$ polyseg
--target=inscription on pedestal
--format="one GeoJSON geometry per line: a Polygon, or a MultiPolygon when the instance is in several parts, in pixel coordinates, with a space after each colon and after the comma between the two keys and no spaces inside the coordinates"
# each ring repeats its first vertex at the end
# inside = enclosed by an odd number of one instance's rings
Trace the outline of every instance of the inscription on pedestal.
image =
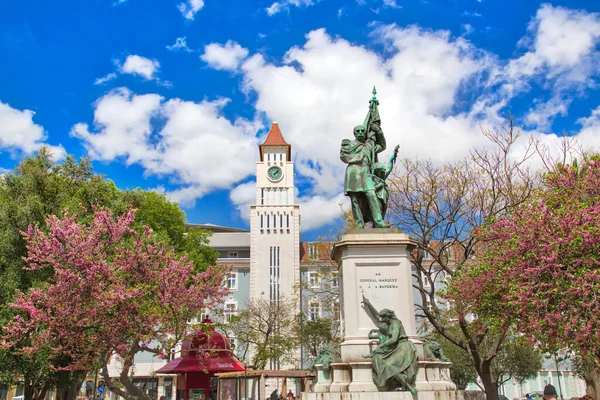
{"type": "MultiPolygon", "coordinates": [[[[356,291],[357,295],[355,300],[359,310],[361,309],[360,302],[363,295],[372,300],[375,307],[384,308],[399,308],[399,292],[400,288],[399,265],[386,263],[385,265],[377,264],[357,264],[356,273],[356,291]]],[[[364,334],[375,326],[370,319],[365,313],[358,311],[359,326],[361,327],[364,334]]]]}
{"type": "Polygon", "coordinates": [[[357,265],[356,273],[357,275],[357,291],[360,299],[364,295],[370,298],[384,301],[387,299],[392,299],[397,296],[399,288],[399,283],[398,270],[399,266],[386,264],[385,266],[379,265],[357,265]]]}
{"type": "Polygon", "coordinates": [[[359,287],[363,295],[366,289],[398,289],[398,278],[387,278],[382,276],[382,273],[378,272],[374,274],[376,278],[364,278],[359,280],[359,287]]]}

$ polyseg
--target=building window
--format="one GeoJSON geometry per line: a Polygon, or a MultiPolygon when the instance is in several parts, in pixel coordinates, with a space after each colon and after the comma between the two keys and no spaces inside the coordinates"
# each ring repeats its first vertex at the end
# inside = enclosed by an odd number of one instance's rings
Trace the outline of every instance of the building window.
{"type": "Polygon", "coordinates": [[[427,310],[431,313],[435,312],[434,311],[434,307],[438,304],[434,304],[435,302],[434,300],[433,304],[429,299],[426,301],[427,305],[427,310]]]}
{"type": "Polygon", "coordinates": [[[228,289],[233,290],[237,290],[237,272],[231,272],[228,276],[227,281],[227,285],[228,289]]]}
{"type": "Polygon", "coordinates": [[[263,219],[264,220],[262,213],[260,216],[260,227],[262,230],[263,226],[263,221],[264,223],[263,219]]]}
{"type": "Polygon", "coordinates": [[[431,287],[429,277],[427,272],[421,271],[421,276],[423,284],[423,288],[424,287],[428,288],[431,287]]]}
{"type": "Polygon", "coordinates": [[[224,314],[225,318],[225,322],[227,323],[231,322],[232,317],[236,315],[237,315],[237,302],[234,300],[228,300],[225,304],[224,314]]]}
{"type": "Polygon", "coordinates": [[[318,288],[319,286],[319,280],[318,273],[315,271],[310,271],[308,274],[308,279],[309,287],[312,288],[318,288]]]}
{"type": "Polygon", "coordinates": [[[320,317],[321,309],[320,304],[318,300],[314,300],[310,302],[309,307],[309,318],[311,321],[315,321],[319,319],[320,317]]]}
{"type": "Polygon", "coordinates": [[[280,246],[271,246],[270,249],[270,301],[279,301],[280,297],[280,246]]]}
{"type": "Polygon", "coordinates": [[[333,311],[332,320],[336,321],[340,321],[341,317],[340,306],[339,302],[337,302],[334,304],[333,311]]]}
{"type": "Polygon", "coordinates": [[[280,157],[280,161],[283,161],[283,155],[281,152],[280,157]]]}
{"type": "Polygon", "coordinates": [[[339,283],[338,274],[337,272],[333,272],[332,275],[331,285],[334,289],[335,288],[339,287],[339,283]]]}
{"type": "Polygon", "coordinates": [[[265,189],[263,188],[261,188],[261,205],[264,205],[264,193],[265,189]]]}
{"type": "Polygon", "coordinates": [[[289,219],[289,214],[287,214],[286,217],[286,225],[289,230],[289,224],[290,226],[289,219]]]}
{"type": "Polygon", "coordinates": [[[238,258],[238,252],[228,252],[228,258],[238,258]]]}
{"type": "Polygon", "coordinates": [[[319,258],[319,254],[318,243],[308,243],[308,255],[310,259],[317,259],[319,258]]]}
{"type": "Polygon", "coordinates": [[[270,161],[270,155],[268,152],[267,157],[267,161],[270,161]]]}
{"type": "Polygon", "coordinates": [[[198,323],[202,323],[206,317],[206,311],[204,311],[202,312],[194,317],[193,317],[191,322],[195,324],[198,323]]]}

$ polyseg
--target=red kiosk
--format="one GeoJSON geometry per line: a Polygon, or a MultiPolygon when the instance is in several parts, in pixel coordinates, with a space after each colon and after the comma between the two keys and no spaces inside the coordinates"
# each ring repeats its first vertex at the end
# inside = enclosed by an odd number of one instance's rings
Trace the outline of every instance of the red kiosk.
{"type": "Polygon", "coordinates": [[[217,396],[217,388],[218,378],[213,375],[219,372],[225,372],[244,371],[244,365],[233,355],[227,338],[216,331],[212,321],[207,316],[203,322],[203,329],[190,341],[183,341],[182,346],[182,356],[171,361],[155,372],[161,374],[177,374],[177,400],[215,400],[217,396]]]}

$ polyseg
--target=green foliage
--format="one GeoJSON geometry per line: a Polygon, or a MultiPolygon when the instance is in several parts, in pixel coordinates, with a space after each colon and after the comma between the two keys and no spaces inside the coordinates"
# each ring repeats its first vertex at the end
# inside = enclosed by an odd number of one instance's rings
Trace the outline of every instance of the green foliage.
{"type": "MultiPolygon", "coordinates": [[[[134,229],[141,230],[145,224],[155,232],[159,239],[181,253],[186,253],[194,263],[196,271],[202,271],[215,263],[218,255],[208,244],[210,233],[196,228],[185,236],[186,222],[184,212],[162,194],[137,189],[125,192],[118,189],[113,182],[94,172],[89,158],[77,159],[70,154],[62,163],[56,163],[49,152],[44,148],[31,157],[25,157],[14,171],[5,174],[0,177],[0,327],[14,316],[14,310],[10,305],[17,290],[25,292],[31,288],[45,285],[53,271],[49,269],[34,271],[25,271],[23,258],[26,254],[25,241],[21,235],[30,226],[37,225],[45,231],[45,220],[50,215],[62,216],[65,211],[77,214],[77,220],[86,223],[93,215],[93,206],[103,206],[119,214],[129,207],[137,208],[134,229]]],[[[0,381],[9,382],[16,375],[22,375],[27,383],[41,387],[55,379],[56,374],[50,372],[47,357],[40,353],[27,357],[16,355],[7,350],[0,350],[0,381]]]]}
{"type": "Polygon", "coordinates": [[[145,225],[151,228],[155,233],[159,240],[169,244],[176,249],[181,249],[183,245],[186,222],[185,214],[176,203],[169,201],[164,194],[150,191],[145,191],[138,188],[137,189],[123,193],[123,202],[127,205],[137,210],[134,226],[134,229],[138,230],[145,225]]]}
{"type": "Polygon", "coordinates": [[[186,232],[186,216],[177,204],[168,200],[164,194],[150,191],[145,191],[138,188],[134,190],[122,193],[122,205],[137,209],[135,220],[133,227],[139,231],[144,226],[150,227],[156,234],[158,240],[168,244],[176,250],[186,254],[194,263],[196,273],[203,271],[209,266],[215,265],[219,253],[208,244],[212,232],[196,227],[192,227],[186,232]]]}
{"type": "Polygon", "coordinates": [[[295,352],[299,344],[299,339],[297,333],[297,320],[296,316],[297,302],[293,299],[282,296],[277,302],[262,298],[249,301],[245,309],[241,311],[226,324],[222,328],[233,335],[244,349],[244,353],[241,358],[245,359],[251,347],[253,356],[250,363],[254,369],[278,369],[285,365],[297,363],[295,352]]]}
{"type": "Polygon", "coordinates": [[[215,265],[219,254],[214,248],[209,246],[209,240],[212,232],[196,227],[191,227],[187,232],[183,239],[182,245],[179,249],[185,252],[190,260],[193,261],[196,272],[204,271],[208,266],[215,265]]]}
{"type": "Polygon", "coordinates": [[[334,337],[335,327],[336,322],[330,318],[321,318],[314,320],[308,320],[303,312],[299,317],[299,323],[297,324],[298,332],[297,334],[300,340],[301,345],[307,352],[308,362],[304,364],[310,364],[318,356],[322,349],[330,343],[338,341],[339,343],[339,338],[334,337]]]}
{"type": "MultiPolygon", "coordinates": [[[[514,378],[519,384],[530,378],[535,377],[542,366],[543,360],[543,353],[519,337],[509,333],[505,339],[496,356],[491,363],[491,372],[492,378],[498,387],[514,378]]],[[[467,351],[451,342],[436,331],[427,337],[440,343],[444,354],[453,364],[450,370],[452,380],[459,390],[464,390],[469,383],[476,383],[478,375],[471,357],[467,351]]],[[[482,350],[488,350],[492,345],[488,339],[481,343],[482,350]]],[[[451,331],[459,331],[459,327],[455,325],[448,325],[447,329],[451,331]]]]}
{"type": "MultiPolygon", "coordinates": [[[[470,382],[471,383],[476,382],[478,375],[471,358],[468,352],[462,348],[454,344],[436,331],[427,336],[428,338],[437,342],[440,344],[444,355],[452,362],[452,366],[450,370],[451,379],[457,386],[458,390],[464,390],[470,382]]],[[[452,330],[457,330],[458,327],[448,327],[452,330]]]]}
{"type": "Polygon", "coordinates": [[[531,378],[537,376],[538,371],[542,368],[543,358],[542,352],[521,338],[512,335],[506,339],[497,356],[492,364],[492,371],[497,380],[499,386],[508,381],[514,379],[520,384],[531,378]]]}

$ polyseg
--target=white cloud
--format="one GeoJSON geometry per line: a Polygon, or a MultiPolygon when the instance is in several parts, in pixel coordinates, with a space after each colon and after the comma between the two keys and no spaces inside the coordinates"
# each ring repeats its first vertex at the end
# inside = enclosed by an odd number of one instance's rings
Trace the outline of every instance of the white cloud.
{"type": "Polygon", "coordinates": [[[118,75],[114,72],[110,72],[112,73],[109,73],[103,77],[97,78],[94,82],[95,85],[102,85],[110,81],[115,79],[117,76],[118,75]]]}
{"type": "Polygon", "coordinates": [[[585,148],[596,152],[600,152],[600,106],[592,111],[589,117],[580,118],[578,121],[582,126],[581,131],[575,136],[577,141],[585,148]]]}
{"type": "Polygon", "coordinates": [[[61,145],[57,146],[52,146],[45,143],[47,136],[42,126],[37,124],[33,120],[34,112],[30,110],[20,110],[13,108],[9,105],[0,101],[0,150],[5,149],[11,151],[17,150],[29,154],[39,150],[45,146],[51,151],[56,159],[63,159],[65,155],[65,150],[61,145]]]}
{"type": "MultiPolygon", "coordinates": [[[[308,7],[316,4],[320,0],[280,0],[282,1],[272,3],[269,7],[265,8],[265,9],[270,17],[280,12],[284,11],[288,11],[292,7],[308,7]]],[[[394,1],[392,0],[383,0],[386,1],[394,1]]]]}
{"type": "Polygon", "coordinates": [[[167,46],[166,47],[167,49],[172,51],[176,51],[180,50],[188,52],[192,52],[192,51],[187,45],[186,41],[186,37],[178,37],[173,45],[167,46]]]}
{"type": "Polygon", "coordinates": [[[316,195],[314,196],[300,197],[297,202],[300,206],[301,214],[301,223],[300,228],[303,233],[319,227],[339,222],[342,216],[342,207],[347,210],[351,208],[347,197],[341,193],[333,197],[328,197],[316,195]]]}
{"type": "Polygon", "coordinates": [[[186,19],[190,20],[194,20],[195,15],[198,11],[204,7],[204,0],[187,0],[186,2],[182,2],[177,6],[179,10],[186,19]]]}
{"type": "Polygon", "coordinates": [[[525,120],[528,124],[536,127],[541,130],[546,131],[550,129],[552,121],[557,115],[565,116],[570,105],[571,101],[560,96],[555,96],[547,102],[538,102],[528,113],[525,118],[525,120]]]}
{"type": "Polygon", "coordinates": [[[383,0],[383,3],[384,7],[395,8],[402,8],[402,6],[397,4],[396,0],[383,0]]]}
{"type": "MultiPolygon", "coordinates": [[[[567,113],[570,99],[562,87],[571,87],[584,76],[593,76],[597,49],[592,46],[579,46],[572,60],[553,65],[557,49],[550,51],[539,36],[547,35],[542,22],[562,15],[588,25],[582,29],[597,47],[597,40],[593,27],[598,16],[543,5],[523,42],[529,41],[527,53],[515,60],[503,60],[476,47],[463,37],[452,37],[449,32],[424,30],[417,27],[375,26],[371,38],[384,44],[385,52],[377,52],[368,47],[330,36],[322,29],[309,32],[303,45],[290,48],[282,59],[253,54],[232,41],[207,46],[202,57],[212,68],[240,71],[244,90],[252,95],[258,118],[278,121],[287,142],[292,144],[298,183],[304,188],[298,200],[302,207],[302,230],[309,230],[334,221],[340,214],[338,203],[347,199],[341,194],[345,167],[338,158],[341,139],[352,137],[352,127],[363,122],[372,86],[377,85],[383,129],[387,138],[388,148],[380,157],[387,160],[394,145],[400,144],[400,157],[430,158],[437,162],[455,161],[468,155],[469,149],[487,144],[479,128],[498,124],[500,110],[510,105],[510,99],[541,81],[547,100],[536,100],[529,114],[520,116],[532,125],[549,127],[553,115],[567,113]],[[524,67],[514,76],[517,61],[524,67]]],[[[156,95],[135,95],[123,88],[101,98],[95,105],[95,127],[91,130],[85,125],[75,125],[72,133],[81,138],[95,158],[106,159],[123,158],[128,162],[141,164],[147,173],[167,176],[179,187],[168,195],[186,204],[213,190],[233,188],[229,199],[247,218],[247,206],[255,202],[252,182],[245,182],[253,172],[257,154],[247,149],[256,149],[259,123],[242,119],[228,120],[221,114],[228,100],[220,99],[195,103],[176,99],[166,100],[156,95]]],[[[600,143],[600,108],[582,120],[582,130],[577,137],[586,148],[600,143]]],[[[532,135],[552,147],[559,137],[534,130],[525,132],[522,144],[532,135]]],[[[575,38],[587,36],[571,32],[576,26],[565,23],[567,29],[561,35],[575,38]]]]}
{"type": "Polygon", "coordinates": [[[566,114],[566,108],[575,95],[589,86],[595,84],[592,78],[600,73],[600,53],[597,47],[600,40],[600,14],[591,13],[543,4],[528,26],[528,34],[519,42],[529,48],[527,52],[518,58],[509,61],[504,71],[506,83],[502,89],[509,97],[529,89],[533,79],[543,80],[545,86],[552,89],[553,94],[547,104],[538,103],[532,110],[532,116],[526,120],[538,129],[549,130],[553,118],[559,114],[566,114]]]}
{"type": "Polygon", "coordinates": [[[473,27],[471,24],[462,24],[461,27],[463,31],[465,36],[467,36],[474,32],[474,28],[473,27]]]}
{"type": "Polygon", "coordinates": [[[133,164],[156,156],[153,149],[147,145],[152,131],[151,118],[159,113],[162,97],[154,94],[135,95],[125,88],[119,88],[102,97],[95,103],[94,124],[98,132],[90,132],[88,124],[79,123],[75,125],[70,134],[83,140],[85,146],[93,158],[103,160],[112,160],[119,157],[126,157],[127,164],[133,164]]]}
{"type": "Polygon", "coordinates": [[[230,199],[238,211],[241,218],[248,222],[250,215],[250,205],[257,203],[256,192],[256,184],[255,180],[240,184],[230,191],[230,199]]]}
{"type": "Polygon", "coordinates": [[[570,80],[580,81],[585,79],[596,66],[592,65],[597,58],[596,46],[600,38],[600,18],[598,14],[552,6],[546,3],[538,11],[535,17],[528,26],[529,35],[522,39],[521,43],[529,45],[529,51],[519,58],[511,60],[507,68],[507,73],[512,79],[537,74],[546,74],[547,79],[566,72],[573,72],[566,77],[570,80]]]}
{"type": "Polygon", "coordinates": [[[238,43],[230,40],[223,45],[216,43],[212,43],[206,46],[203,53],[200,58],[215,69],[232,71],[237,70],[240,64],[248,55],[248,50],[239,45],[238,43]]]}
{"type": "Polygon", "coordinates": [[[154,79],[154,76],[160,67],[160,63],[156,60],[152,60],[138,55],[129,55],[123,64],[120,68],[120,72],[122,73],[138,75],[142,77],[147,80],[151,80],[154,79]]]}
{"type": "Polygon", "coordinates": [[[140,164],[148,174],[167,176],[180,187],[167,195],[185,205],[193,204],[194,200],[214,190],[229,188],[252,173],[257,155],[247,149],[255,149],[258,143],[255,135],[261,125],[241,118],[231,122],[221,114],[229,99],[206,100],[196,103],[175,98],[167,101],[157,94],[136,95],[124,87],[106,94],[95,103],[94,128],[82,123],[76,124],[71,131],[72,135],[81,139],[93,159],[107,160],[124,159],[127,164],[140,164]]]}
{"type": "Polygon", "coordinates": [[[330,37],[323,29],[308,33],[306,43],[301,47],[293,47],[286,53],[282,65],[279,61],[267,62],[261,54],[251,55],[242,66],[245,90],[256,93],[256,110],[265,113],[270,120],[277,120],[287,141],[292,143],[298,180],[308,184],[310,188],[302,193],[298,201],[302,207],[302,230],[308,230],[335,221],[341,213],[338,204],[346,198],[341,194],[345,167],[338,159],[340,140],[352,137],[352,128],[363,121],[373,85],[378,87],[383,128],[388,142],[388,150],[381,155],[387,160],[394,145],[401,144],[401,156],[433,157],[439,161],[456,160],[466,155],[469,148],[482,143],[478,119],[467,113],[454,112],[458,94],[470,84],[476,84],[482,72],[494,67],[493,58],[474,47],[462,38],[451,39],[449,33],[424,31],[415,27],[403,28],[392,25],[377,28],[373,36],[384,43],[391,56],[386,59],[362,46],[330,37]]]}
{"type": "Polygon", "coordinates": [[[531,30],[538,30],[534,43],[534,53],[541,61],[552,67],[574,67],[581,63],[582,59],[589,57],[600,39],[600,19],[598,14],[557,7],[545,4],[540,9],[530,26],[531,30]]]}

